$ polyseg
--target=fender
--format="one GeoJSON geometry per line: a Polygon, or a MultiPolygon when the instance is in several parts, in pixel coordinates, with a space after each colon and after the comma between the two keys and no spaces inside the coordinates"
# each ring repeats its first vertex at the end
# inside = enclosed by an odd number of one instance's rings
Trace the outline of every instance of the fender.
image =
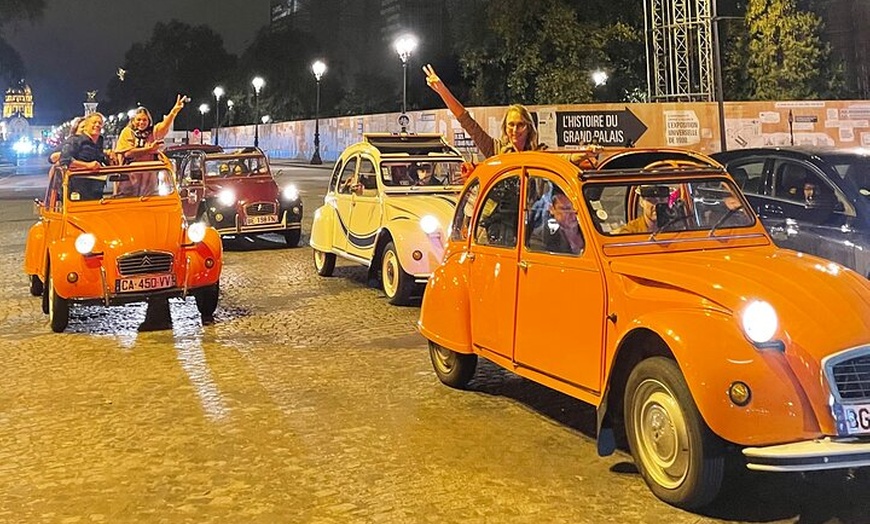
{"type": "Polygon", "coordinates": [[[45,268],[44,264],[46,259],[45,254],[46,249],[45,242],[45,226],[43,221],[39,221],[29,228],[27,235],[25,249],[25,254],[23,268],[26,275],[36,275],[43,279],[45,274],[45,268]]]}
{"type": "Polygon", "coordinates": [[[441,230],[429,235],[421,229],[419,219],[409,219],[405,220],[392,220],[385,229],[392,238],[397,250],[397,254],[403,269],[412,276],[427,277],[432,274],[433,270],[441,264],[445,249],[444,234],[441,230]],[[419,261],[413,258],[413,251],[419,251],[423,254],[419,261]]]}
{"type": "Polygon", "coordinates": [[[702,417],[713,432],[728,441],[742,445],[763,445],[795,440],[816,438],[822,435],[819,423],[800,382],[788,363],[785,354],[776,350],[760,350],[750,343],[741,331],[730,313],[712,309],[681,309],[670,308],[643,315],[631,324],[632,329],[619,337],[617,356],[608,364],[612,367],[608,372],[608,389],[617,394],[623,394],[622,389],[609,388],[613,362],[617,361],[624,351],[642,350],[624,342],[637,329],[645,328],[659,336],[669,348],[679,365],[702,417]],[[752,393],[750,402],[744,408],[733,404],[728,397],[728,388],[738,380],[748,385],[752,393]],[[703,331],[698,329],[699,324],[706,326],[703,331]]]}
{"type": "Polygon", "coordinates": [[[328,253],[332,252],[334,247],[333,236],[335,230],[336,212],[334,208],[328,204],[324,204],[315,210],[312,224],[309,245],[313,248],[320,251],[328,253]]]}
{"type": "Polygon", "coordinates": [[[425,338],[458,353],[470,354],[474,352],[472,344],[470,322],[471,317],[467,274],[470,261],[466,259],[464,251],[453,251],[447,258],[454,259],[459,263],[444,264],[437,267],[428,281],[424,295],[438,296],[437,302],[424,300],[418,322],[418,329],[425,338]]]}

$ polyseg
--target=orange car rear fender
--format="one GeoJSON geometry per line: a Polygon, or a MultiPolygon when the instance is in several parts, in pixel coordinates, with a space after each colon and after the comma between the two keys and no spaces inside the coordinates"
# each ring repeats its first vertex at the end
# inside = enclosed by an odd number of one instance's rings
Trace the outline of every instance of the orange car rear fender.
{"type": "MultiPolygon", "coordinates": [[[[746,339],[732,315],[721,311],[680,309],[655,311],[639,318],[630,331],[621,335],[616,362],[629,362],[631,353],[639,352],[651,353],[652,348],[637,347],[642,337],[633,337],[638,331],[649,330],[662,340],[682,371],[700,413],[713,432],[731,442],[742,445],[760,445],[787,442],[817,437],[821,434],[818,421],[802,387],[783,354],[776,350],[758,350],[746,339]],[[741,408],[730,401],[728,394],[729,388],[736,380],[748,384],[752,394],[749,404],[741,408]]],[[[612,389],[610,394],[623,392],[612,389]]]]}
{"type": "Polygon", "coordinates": [[[28,231],[25,248],[24,269],[26,275],[39,275],[41,279],[44,275],[46,254],[45,256],[45,230],[44,223],[41,221],[33,225],[28,231]]]}

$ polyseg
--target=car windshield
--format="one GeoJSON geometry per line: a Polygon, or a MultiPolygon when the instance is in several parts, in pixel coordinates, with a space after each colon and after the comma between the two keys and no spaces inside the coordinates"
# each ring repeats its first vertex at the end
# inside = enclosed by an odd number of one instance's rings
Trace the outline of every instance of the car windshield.
{"type": "Polygon", "coordinates": [[[416,187],[462,185],[460,169],[461,160],[451,161],[439,160],[427,161],[390,161],[381,163],[381,177],[385,187],[416,187]]]}
{"type": "Polygon", "coordinates": [[[265,174],[269,173],[267,162],[264,156],[247,156],[235,158],[228,157],[217,159],[207,159],[205,163],[205,173],[208,178],[219,177],[242,177],[265,174]]]}
{"type": "Polygon", "coordinates": [[[71,202],[84,201],[97,201],[105,199],[113,199],[136,198],[151,196],[164,196],[172,194],[175,190],[171,174],[166,169],[129,172],[96,174],[92,173],[70,173],[68,183],[68,198],[71,202]]]}
{"type": "Polygon", "coordinates": [[[825,159],[836,169],[840,176],[853,182],[858,189],[860,194],[866,199],[870,199],[870,156],[856,155],[834,155],[825,159]]]}
{"type": "Polygon", "coordinates": [[[743,199],[730,181],[722,179],[665,181],[650,183],[633,182],[621,184],[587,184],[584,190],[584,198],[594,222],[599,232],[608,236],[623,235],[645,235],[644,239],[654,239],[658,233],[685,231],[710,231],[711,236],[720,229],[746,227],[755,223],[754,215],[744,207],[743,199]]]}

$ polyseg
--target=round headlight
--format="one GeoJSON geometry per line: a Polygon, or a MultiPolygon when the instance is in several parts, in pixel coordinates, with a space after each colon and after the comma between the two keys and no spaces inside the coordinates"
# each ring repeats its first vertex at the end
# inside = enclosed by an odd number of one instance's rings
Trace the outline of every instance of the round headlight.
{"type": "Polygon", "coordinates": [[[440,224],[437,218],[431,215],[424,215],[420,220],[420,226],[423,231],[427,234],[432,234],[436,232],[440,229],[440,224]]]}
{"type": "Polygon", "coordinates": [[[297,200],[299,197],[299,191],[295,185],[292,184],[285,187],[283,191],[283,196],[286,200],[293,201],[297,200]]]}
{"type": "Polygon", "coordinates": [[[770,341],[777,331],[778,327],[778,317],[773,307],[768,303],[764,301],[754,301],[747,306],[743,311],[741,321],[743,329],[748,338],[756,343],[764,343],[770,341]]]}
{"type": "Polygon", "coordinates": [[[206,232],[206,225],[201,222],[195,222],[188,227],[187,233],[189,238],[191,242],[196,243],[200,242],[204,239],[206,232]]]}
{"type": "Polygon", "coordinates": [[[94,235],[89,233],[84,233],[79,235],[75,241],[75,248],[79,253],[84,255],[88,254],[92,252],[95,245],[96,240],[94,235]]]}
{"type": "Polygon", "coordinates": [[[218,200],[220,204],[224,206],[229,207],[234,205],[236,201],[235,195],[233,191],[227,189],[220,192],[218,196],[218,200]]]}

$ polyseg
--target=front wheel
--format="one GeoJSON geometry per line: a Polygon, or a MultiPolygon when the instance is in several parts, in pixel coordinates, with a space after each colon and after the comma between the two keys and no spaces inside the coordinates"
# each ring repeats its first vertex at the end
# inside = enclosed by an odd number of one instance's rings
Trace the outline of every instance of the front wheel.
{"type": "Polygon", "coordinates": [[[29,291],[32,296],[41,296],[44,291],[44,286],[42,280],[36,275],[30,275],[30,282],[29,291]]]}
{"type": "Polygon", "coordinates": [[[214,312],[217,306],[219,294],[219,283],[193,291],[197,307],[203,323],[211,323],[214,319],[214,312]]]}
{"type": "Polygon", "coordinates": [[[475,372],[478,358],[476,354],[466,354],[458,353],[443,347],[429,340],[429,348],[430,358],[436,375],[442,383],[451,387],[459,389],[465,389],[475,372]]]}
{"type": "Polygon", "coordinates": [[[403,270],[395,246],[393,242],[389,242],[385,247],[382,257],[381,273],[383,289],[391,304],[398,305],[408,305],[414,290],[414,286],[413,277],[403,270]]]}
{"type": "Polygon", "coordinates": [[[299,243],[301,236],[301,229],[288,229],[283,232],[287,247],[297,247],[299,243]]]}
{"type": "Polygon", "coordinates": [[[667,503],[686,509],[699,508],[711,502],[719,492],[723,480],[725,459],[721,444],[703,421],[679,368],[673,360],[662,357],[652,357],[641,362],[632,370],[626,385],[624,400],[624,416],[626,433],[633,458],[648,486],[655,495],[667,503]]]}
{"type": "Polygon", "coordinates": [[[327,253],[314,249],[313,252],[315,268],[318,274],[318,275],[326,277],[332,276],[336,262],[336,255],[333,253],[327,253]]]}
{"type": "Polygon", "coordinates": [[[64,331],[68,325],[69,319],[69,301],[57,295],[53,282],[53,278],[49,273],[47,287],[47,298],[49,309],[48,313],[49,315],[50,325],[53,332],[60,333],[64,331]]]}

